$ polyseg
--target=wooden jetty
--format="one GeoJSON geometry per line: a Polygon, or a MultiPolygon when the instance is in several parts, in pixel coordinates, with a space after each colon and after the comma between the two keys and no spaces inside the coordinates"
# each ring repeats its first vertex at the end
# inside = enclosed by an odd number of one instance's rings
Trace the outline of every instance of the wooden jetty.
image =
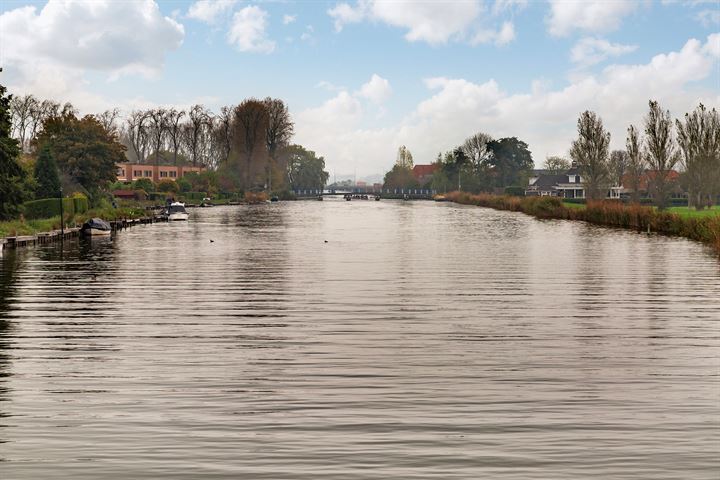
{"type": "MultiPolygon", "coordinates": [[[[81,229],[78,227],[69,227],[64,229],[64,233],[60,230],[55,230],[48,232],[43,232],[33,235],[7,237],[0,240],[0,251],[4,248],[14,248],[47,244],[64,240],[79,237],[81,229]]],[[[166,222],[168,219],[158,216],[133,219],[121,219],[108,222],[111,225],[112,231],[119,231],[136,225],[147,224],[158,222],[166,222]]]]}

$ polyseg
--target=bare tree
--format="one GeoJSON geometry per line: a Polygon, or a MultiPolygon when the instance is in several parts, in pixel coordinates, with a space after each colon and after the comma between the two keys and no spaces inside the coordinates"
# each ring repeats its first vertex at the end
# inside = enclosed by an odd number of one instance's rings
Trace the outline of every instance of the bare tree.
{"type": "Polygon", "coordinates": [[[474,169],[478,172],[485,164],[491,155],[487,145],[494,139],[489,135],[482,132],[478,132],[465,140],[461,147],[472,164],[474,169]]]}
{"type": "Polygon", "coordinates": [[[154,150],[155,158],[155,165],[158,166],[160,162],[160,155],[165,142],[168,130],[167,116],[167,112],[164,108],[150,109],[147,113],[149,121],[149,132],[151,145],[154,150]]]}
{"type": "Polygon", "coordinates": [[[118,130],[117,121],[120,115],[120,111],[117,107],[112,109],[109,109],[99,114],[94,115],[94,116],[107,132],[117,136],[118,130]]]}
{"type": "Polygon", "coordinates": [[[144,163],[146,159],[146,151],[149,143],[148,120],[148,111],[136,110],[130,113],[126,120],[126,129],[125,133],[129,144],[139,163],[144,163]]]}
{"type": "Polygon", "coordinates": [[[219,115],[214,120],[214,141],[217,142],[217,151],[221,154],[218,159],[218,163],[224,163],[228,161],[232,149],[233,139],[233,130],[234,113],[237,107],[229,106],[222,107],[219,115]]]}
{"type": "Polygon", "coordinates": [[[712,205],[714,196],[720,193],[720,117],[715,109],[708,111],[702,103],[691,113],[686,113],[684,123],[676,119],[679,146],[681,153],[681,161],[684,168],[689,190],[689,204],[699,209],[712,205]]]}
{"type": "Polygon", "coordinates": [[[646,159],[642,147],[642,143],[637,130],[633,125],[630,125],[626,141],[627,162],[626,171],[627,185],[632,191],[631,198],[634,203],[640,202],[640,191],[643,176],[647,167],[646,159]]]}
{"type": "Polygon", "coordinates": [[[670,174],[679,159],[674,142],[671,117],[669,110],[663,111],[657,101],[650,100],[649,105],[650,110],[645,118],[645,127],[646,141],[645,146],[648,163],[651,171],[648,177],[649,188],[653,197],[655,205],[662,211],[666,206],[672,184],[670,174]]]}
{"type": "Polygon", "coordinates": [[[181,110],[179,111],[174,108],[170,108],[166,113],[166,122],[167,134],[173,153],[173,164],[177,166],[177,158],[182,139],[181,134],[181,120],[185,115],[185,111],[181,110]]]}
{"type": "Polygon", "coordinates": [[[563,172],[565,172],[571,168],[571,162],[563,157],[555,156],[550,156],[546,158],[543,167],[544,169],[553,174],[560,174],[563,172]]]}
{"type": "Polygon", "coordinates": [[[586,197],[591,200],[605,198],[610,182],[608,166],[610,135],[604,128],[602,121],[594,112],[586,111],[581,114],[577,123],[579,138],[571,143],[570,157],[578,164],[586,193],[586,197]]]}
{"type": "Polygon", "coordinates": [[[245,100],[235,108],[233,120],[234,127],[233,134],[234,139],[233,144],[236,153],[242,161],[244,169],[244,184],[246,188],[252,188],[254,181],[254,174],[260,171],[265,171],[267,164],[266,133],[269,119],[266,105],[257,99],[251,98],[245,100]]]}
{"type": "Polygon", "coordinates": [[[32,94],[22,96],[12,96],[10,103],[10,107],[12,114],[12,124],[15,138],[19,140],[21,151],[27,151],[31,138],[29,138],[30,130],[34,111],[40,103],[32,94]]]}
{"type": "Polygon", "coordinates": [[[183,126],[183,142],[187,150],[193,166],[197,166],[198,159],[201,158],[201,153],[203,149],[202,141],[206,139],[211,121],[211,117],[202,105],[197,104],[191,107],[188,116],[188,121],[183,126]]]}

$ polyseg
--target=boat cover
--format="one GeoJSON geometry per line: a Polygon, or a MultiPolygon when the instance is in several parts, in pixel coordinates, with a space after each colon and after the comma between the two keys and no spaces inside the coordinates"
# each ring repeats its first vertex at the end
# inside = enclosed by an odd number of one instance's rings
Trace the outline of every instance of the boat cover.
{"type": "Polygon", "coordinates": [[[92,229],[107,231],[111,230],[110,224],[106,221],[102,219],[98,218],[91,218],[84,223],[82,228],[83,230],[92,229]]]}

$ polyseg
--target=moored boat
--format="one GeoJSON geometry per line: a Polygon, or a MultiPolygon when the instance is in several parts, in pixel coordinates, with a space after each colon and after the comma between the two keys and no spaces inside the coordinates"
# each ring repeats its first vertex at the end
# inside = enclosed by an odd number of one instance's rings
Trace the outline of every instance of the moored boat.
{"type": "Polygon", "coordinates": [[[180,202],[172,202],[166,210],[168,221],[185,221],[189,219],[189,215],[185,209],[185,205],[180,202]]]}
{"type": "Polygon", "coordinates": [[[81,232],[83,235],[94,236],[107,236],[111,235],[112,229],[110,224],[106,221],[99,218],[91,218],[82,225],[81,232]]]}

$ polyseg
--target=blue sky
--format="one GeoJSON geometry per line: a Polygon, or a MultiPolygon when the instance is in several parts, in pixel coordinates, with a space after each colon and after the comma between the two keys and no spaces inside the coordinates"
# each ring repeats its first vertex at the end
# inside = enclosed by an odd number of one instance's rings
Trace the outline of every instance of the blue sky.
{"type": "Polygon", "coordinates": [[[448,150],[476,131],[483,131],[495,137],[516,136],[528,142],[537,165],[548,155],[566,155],[579,113],[587,108],[599,112],[613,136],[613,148],[622,148],[626,126],[640,123],[650,98],[656,99],[678,117],[701,101],[716,108],[720,102],[720,3],[716,1],[580,1],[467,0],[455,2],[369,0],[342,2],[245,1],[221,0],[215,2],[72,0],[44,2],[3,1],[0,5],[0,61],[4,68],[2,81],[14,92],[73,102],[86,114],[117,106],[124,111],[158,105],[186,106],[200,102],[215,110],[251,96],[282,98],[288,103],[296,123],[296,141],[324,155],[330,170],[339,174],[356,172],[360,175],[380,174],[391,166],[398,146],[405,143],[419,163],[429,163],[439,151],[448,150]]]}

